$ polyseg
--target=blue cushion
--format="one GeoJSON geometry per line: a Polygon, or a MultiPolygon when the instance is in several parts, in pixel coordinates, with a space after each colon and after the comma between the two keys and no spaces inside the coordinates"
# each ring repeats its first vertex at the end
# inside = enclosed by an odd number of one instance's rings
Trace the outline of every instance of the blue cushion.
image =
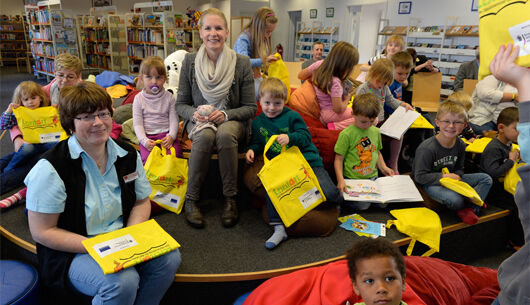
{"type": "Polygon", "coordinates": [[[235,301],[233,305],[242,305],[246,299],[250,294],[253,291],[246,293],[242,295],[235,301]]]}
{"type": "Polygon", "coordinates": [[[0,304],[39,304],[38,291],[38,274],[36,269],[32,266],[17,261],[5,260],[0,260],[0,304]]]}

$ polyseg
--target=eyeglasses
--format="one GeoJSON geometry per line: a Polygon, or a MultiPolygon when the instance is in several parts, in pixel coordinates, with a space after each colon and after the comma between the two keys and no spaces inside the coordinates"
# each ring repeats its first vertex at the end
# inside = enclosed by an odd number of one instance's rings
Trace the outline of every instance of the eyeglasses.
{"type": "Polygon", "coordinates": [[[55,76],[56,78],[61,79],[66,79],[70,81],[77,79],[77,76],[75,75],[70,74],[66,75],[59,73],[58,72],[55,76]]]}
{"type": "Polygon", "coordinates": [[[97,117],[101,120],[105,120],[110,118],[111,116],[110,112],[106,111],[108,112],[103,112],[96,114],[90,114],[77,117],[74,118],[88,123],[89,122],[94,122],[96,117],[97,117]]]}
{"type": "Polygon", "coordinates": [[[439,124],[446,126],[452,125],[456,127],[460,127],[465,125],[465,122],[461,121],[454,121],[454,122],[447,120],[442,120],[438,122],[441,123],[439,124]]]}

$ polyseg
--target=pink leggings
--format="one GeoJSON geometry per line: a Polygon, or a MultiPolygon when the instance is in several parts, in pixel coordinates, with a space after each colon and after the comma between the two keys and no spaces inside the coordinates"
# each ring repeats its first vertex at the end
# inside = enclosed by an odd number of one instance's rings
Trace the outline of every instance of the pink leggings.
{"type": "Polygon", "coordinates": [[[354,120],[352,112],[352,108],[347,107],[343,113],[339,114],[335,112],[331,109],[327,109],[321,110],[320,115],[320,121],[329,129],[342,130],[353,124],[354,120]]]}
{"type": "MultiPolygon", "coordinates": [[[[147,150],[141,143],[139,144],[140,150],[140,155],[143,163],[145,164],[146,161],[151,151],[147,150]]],[[[148,138],[154,141],[161,139],[163,139],[167,134],[167,132],[163,133],[150,135],[146,135],[147,137],[148,138]]],[[[182,152],[179,144],[177,139],[174,139],[173,146],[175,150],[177,157],[182,157],[182,152]]],[[[171,150],[167,150],[167,154],[169,154],[171,150]]]]}

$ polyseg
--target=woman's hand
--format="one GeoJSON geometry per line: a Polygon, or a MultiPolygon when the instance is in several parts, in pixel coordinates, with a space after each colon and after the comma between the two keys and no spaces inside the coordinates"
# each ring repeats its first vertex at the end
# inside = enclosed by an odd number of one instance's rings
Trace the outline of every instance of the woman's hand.
{"type": "Polygon", "coordinates": [[[222,112],[218,110],[213,111],[208,117],[207,121],[213,122],[214,123],[218,125],[224,122],[225,122],[226,118],[225,114],[222,112]]]}
{"type": "Polygon", "coordinates": [[[448,173],[450,174],[443,174],[442,177],[444,178],[448,178],[453,179],[459,181],[461,180],[461,177],[459,175],[452,173],[448,173]]]}
{"type": "Polygon", "coordinates": [[[266,57],[265,60],[267,64],[277,61],[280,58],[275,57],[275,55],[270,55],[266,57]]]}
{"type": "Polygon", "coordinates": [[[162,140],[162,146],[166,149],[170,149],[172,146],[174,142],[174,140],[170,135],[166,135],[162,140]]]}
{"type": "Polygon", "coordinates": [[[247,163],[249,163],[250,164],[254,162],[254,151],[251,149],[249,149],[246,154],[246,159],[247,163]]]}
{"type": "Polygon", "coordinates": [[[152,149],[153,149],[155,145],[155,141],[154,141],[150,139],[148,139],[148,141],[146,143],[145,147],[148,151],[152,151],[152,149]]]}
{"type": "Polygon", "coordinates": [[[289,136],[286,134],[280,134],[276,139],[276,140],[280,145],[284,146],[288,144],[289,142],[289,136]]]}
{"type": "Polygon", "coordinates": [[[208,116],[204,116],[200,115],[197,111],[195,111],[192,117],[192,120],[195,122],[200,123],[204,123],[208,122],[208,116]]]}

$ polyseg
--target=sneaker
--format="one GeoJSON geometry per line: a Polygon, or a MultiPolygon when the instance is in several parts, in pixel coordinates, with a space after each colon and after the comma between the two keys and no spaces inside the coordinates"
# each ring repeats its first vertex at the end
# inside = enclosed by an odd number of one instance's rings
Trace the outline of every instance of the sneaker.
{"type": "Polygon", "coordinates": [[[463,208],[465,209],[458,210],[457,213],[458,217],[465,223],[471,225],[476,224],[478,221],[478,217],[473,210],[474,209],[468,208],[463,208]]]}

